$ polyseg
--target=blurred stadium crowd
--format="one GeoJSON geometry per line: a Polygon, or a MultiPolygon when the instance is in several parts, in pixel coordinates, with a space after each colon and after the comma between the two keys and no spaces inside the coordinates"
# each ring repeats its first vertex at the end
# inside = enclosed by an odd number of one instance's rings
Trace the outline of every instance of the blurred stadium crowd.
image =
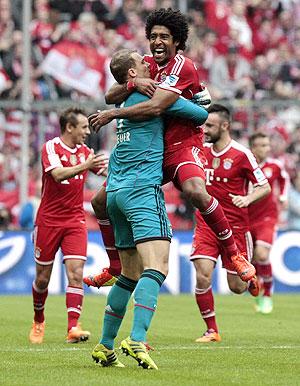
{"type": "MultiPolygon", "coordinates": [[[[300,208],[300,143],[300,0],[186,0],[190,31],[188,45],[185,55],[193,59],[198,68],[200,78],[208,87],[214,101],[221,100],[234,108],[234,137],[246,145],[249,134],[256,130],[262,130],[271,135],[273,156],[283,161],[292,179],[294,200],[298,199],[300,208]]],[[[112,52],[125,47],[137,49],[141,54],[150,52],[144,31],[144,21],[147,14],[155,8],[166,7],[178,8],[180,2],[169,0],[104,0],[100,1],[76,0],[34,0],[30,31],[32,40],[31,89],[32,107],[30,145],[30,197],[37,197],[39,174],[39,150],[42,142],[58,134],[58,113],[48,108],[41,112],[35,111],[35,103],[39,101],[51,102],[66,98],[70,99],[70,104],[95,102],[99,100],[99,107],[103,107],[103,94],[113,82],[108,66],[112,52]]],[[[20,99],[22,88],[22,51],[24,46],[22,40],[22,0],[0,0],[0,225],[2,229],[19,226],[18,187],[20,176],[20,133],[22,129],[22,111],[1,106],[1,101],[20,99]]],[[[170,185],[165,190],[168,209],[174,228],[189,229],[192,225],[192,210],[170,185]]],[[[114,141],[113,130],[100,137],[93,136],[90,144],[96,151],[101,148],[109,151],[114,141]]],[[[100,181],[89,180],[86,203],[100,181]]]]}

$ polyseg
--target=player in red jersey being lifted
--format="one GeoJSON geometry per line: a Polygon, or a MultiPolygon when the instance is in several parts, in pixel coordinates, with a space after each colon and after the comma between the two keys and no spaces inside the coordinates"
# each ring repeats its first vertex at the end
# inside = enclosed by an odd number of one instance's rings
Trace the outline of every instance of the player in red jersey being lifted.
{"type": "MultiPolygon", "coordinates": [[[[251,236],[249,229],[248,206],[252,203],[267,195],[271,190],[267,180],[249,149],[239,144],[230,137],[230,126],[231,120],[229,111],[225,106],[214,104],[208,108],[209,115],[204,125],[204,131],[206,143],[204,150],[207,161],[205,165],[206,179],[206,184],[208,192],[218,199],[222,206],[229,222],[239,249],[245,250],[247,259],[251,261],[253,252],[251,236]],[[253,191],[247,195],[247,189],[250,181],[254,186],[253,191]]],[[[230,255],[218,238],[207,225],[200,213],[196,211],[196,224],[191,255],[190,259],[194,264],[196,271],[196,281],[195,296],[200,313],[206,324],[208,330],[195,342],[204,343],[221,340],[216,321],[211,281],[213,272],[219,255],[222,259],[223,266],[227,271],[227,280],[231,291],[238,294],[242,293],[248,289],[253,296],[257,296],[259,292],[258,282],[253,278],[248,285],[238,276],[235,267],[230,259],[230,255]]]]}
{"type": "Polygon", "coordinates": [[[270,140],[268,136],[260,131],[252,135],[249,139],[250,148],[255,156],[260,167],[266,176],[272,189],[270,194],[269,194],[261,200],[249,206],[250,228],[254,244],[254,256],[253,263],[256,267],[257,275],[262,287],[262,294],[256,300],[256,310],[264,314],[272,313],[273,303],[271,295],[273,279],[272,274],[272,267],[269,258],[270,252],[276,233],[280,205],[285,205],[287,201],[287,192],[289,184],[289,177],[282,163],[275,159],[269,157],[270,151],[270,140]]]}
{"type": "Polygon", "coordinates": [[[69,285],[66,290],[66,303],[68,316],[67,343],[74,343],[89,339],[90,332],[83,330],[78,322],[81,312],[84,292],[82,282],[84,264],[86,260],[87,246],[87,231],[83,206],[83,191],[88,169],[98,174],[106,171],[108,160],[105,155],[97,155],[83,143],[90,131],[87,117],[81,109],[71,108],[62,113],[60,117],[61,135],[45,143],[42,149],[42,196],[35,223],[34,238],[34,250],[36,265],[36,276],[32,286],[34,314],[34,319],[29,338],[31,343],[39,344],[43,342],[45,325],[44,308],[48,292],[48,288],[56,252],[61,248],[69,285]]]}
{"type": "MultiPolygon", "coordinates": [[[[138,83],[115,84],[106,97],[107,103],[121,103],[136,88],[140,91],[152,96],[151,100],[126,108],[120,108],[102,111],[89,117],[93,129],[97,131],[104,125],[116,118],[143,119],[162,114],[172,104],[181,96],[203,105],[211,103],[207,91],[201,87],[194,63],[189,59],[178,53],[179,49],[184,51],[188,34],[188,24],[185,16],[179,11],[169,9],[154,10],[147,18],[145,30],[153,57],[145,56],[145,60],[149,63],[151,76],[154,81],[150,82],[149,87],[145,89],[145,81],[141,82],[143,87],[137,87],[138,83]]],[[[243,256],[239,251],[232,235],[232,231],[222,209],[217,200],[208,193],[205,186],[205,175],[203,167],[204,162],[202,131],[190,121],[173,117],[165,117],[165,128],[164,175],[164,183],[172,181],[177,188],[183,191],[185,195],[200,212],[204,220],[216,235],[219,241],[228,252],[231,260],[243,281],[249,281],[255,274],[255,269],[243,256]]],[[[93,203],[98,218],[104,215],[105,192],[102,188],[93,203]]],[[[94,286],[95,278],[91,277],[89,283],[94,286]]]]}

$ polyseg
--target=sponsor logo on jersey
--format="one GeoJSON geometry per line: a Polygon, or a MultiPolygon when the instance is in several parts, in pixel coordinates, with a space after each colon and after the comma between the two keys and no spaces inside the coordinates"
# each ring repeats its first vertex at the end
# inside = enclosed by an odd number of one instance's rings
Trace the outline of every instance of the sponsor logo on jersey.
{"type": "Polygon", "coordinates": [[[75,154],[71,154],[69,160],[72,166],[75,166],[77,163],[77,156],[75,154]]]}
{"type": "Polygon", "coordinates": [[[220,158],[214,158],[212,162],[212,165],[213,169],[217,169],[220,165],[220,158]]]}
{"type": "Polygon", "coordinates": [[[224,158],[223,165],[224,169],[227,170],[231,169],[233,162],[233,160],[228,158],[226,158],[225,160],[224,158]]]}
{"type": "Polygon", "coordinates": [[[211,181],[215,180],[214,179],[214,169],[210,169],[206,168],[204,170],[206,174],[206,185],[212,185],[211,181]]]}
{"type": "Polygon", "coordinates": [[[179,79],[179,77],[175,75],[172,74],[172,75],[167,76],[164,82],[165,83],[170,86],[173,87],[176,85],[179,79]]]}

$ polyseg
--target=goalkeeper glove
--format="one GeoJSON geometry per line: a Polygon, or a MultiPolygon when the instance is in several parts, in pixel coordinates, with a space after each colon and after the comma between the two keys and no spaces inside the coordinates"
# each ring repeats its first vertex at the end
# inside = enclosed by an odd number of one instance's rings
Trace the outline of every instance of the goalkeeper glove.
{"type": "Polygon", "coordinates": [[[194,95],[191,100],[194,103],[206,109],[211,105],[211,97],[209,92],[207,88],[203,85],[201,85],[202,90],[194,95]]]}

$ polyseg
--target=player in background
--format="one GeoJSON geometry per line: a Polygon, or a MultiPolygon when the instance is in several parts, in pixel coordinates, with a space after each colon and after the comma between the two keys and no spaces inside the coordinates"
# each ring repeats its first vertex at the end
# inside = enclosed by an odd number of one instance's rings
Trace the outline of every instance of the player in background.
{"type": "MultiPolygon", "coordinates": [[[[258,165],[254,156],[248,149],[231,138],[230,131],[231,120],[230,111],[224,106],[215,103],[208,108],[209,117],[203,125],[206,143],[204,149],[207,161],[205,165],[207,191],[219,200],[228,219],[239,249],[246,251],[246,258],[251,261],[253,250],[251,236],[249,229],[248,206],[252,203],[267,195],[270,191],[270,187],[266,178],[258,165]],[[247,195],[247,189],[250,181],[254,187],[252,192],[247,195]]],[[[196,270],[196,280],[195,297],[201,315],[207,327],[206,333],[195,341],[205,343],[221,340],[216,321],[213,292],[211,284],[213,271],[219,256],[221,256],[223,266],[227,271],[227,282],[232,292],[240,294],[248,290],[254,296],[258,296],[259,292],[258,282],[254,278],[247,284],[238,276],[234,266],[230,260],[230,256],[220,241],[207,225],[198,210],[196,211],[196,221],[191,256],[190,258],[196,270]]]]}
{"type": "Polygon", "coordinates": [[[69,108],[60,115],[61,136],[48,141],[42,146],[42,194],[41,201],[36,217],[34,235],[34,251],[36,266],[36,275],[32,287],[34,318],[29,337],[31,343],[43,343],[45,325],[44,308],[48,293],[48,288],[56,252],[61,248],[68,280],[68,285],[66,291],[66,304],[68,317],[67,342],[74,343],[89,339],[90,332],[83,330],[78,322],[81,312],[84,293],[82,280],[84,264],[86,260],[87,246],[87,231],[83,206],[83,190],[88,170],[101,174],[107,169],[107,157],[103,155],[95,155],[93,150],[89,149],[84,142],[90,131],[87,117],[81,109],[69,108]]]}
{"type": "MultiPolygon", "coordinates": [[[[198,75],[194,64],[191,60],[178,53],[179,49],[184,51],[188,34],[188,24],[185,16],[178,11],[170,9],[154,10],[147,18],[145,30],[153,57],[146,56],[145,60],[150,64],[150,75],[158,84],[151,99],[133,106],[108,110],[99,112],[89,117],[91,125],[95,131],[116,118],[145,119],[160,115],[181,96],[190,99],[195,98],[198,103],[203,104],[210,103],[199,83],[198,75]]],[[[207,192],[205,184],[205,175],[203,167],[205,160],[203,153],[203,132],[191,121],[170,116],[165,119],[165,144],[163,168],[164,172],[164,183],[172,181],[177,188],[181,190],[194,206],[199,210],[205,221],[215,234],[229,254],[232,262],[243,281],[248,281],[255,276],[255,268],[243,256],[239,251],[232,235],[232,231],[221,207],[217,200],[207,192]]],[[[107,103],[121,103],[134,89],[136,85],[132,82],[127,82],[123,84],[115,84],[106,97],[107,103]]],[[[103,188],[98,197],[94,202],[94,209],[98,202],[99,208],[104,208],[105,194],[103,188]]]]}
{"type": "Polygon", "coordinates": [[[264,314],[271,313],[273,308],[273,302],[271,297],[273,280],[271,262],[269,258],[270,252],[276,233],[280,206],[287,204],[287,194],[289,183],[289,177],[282,163],[278,160],[269,157],[270,151],[270,141],[269,136],[261,132],[256,132],[249,139],[249,145],[251,150],[255,156],[260,167],[267,178],[271,187],[271,192],[261,200],[249,206],[250,229],[254,244],[254,256],[252,261],[256,268],[257,275],[260,282],[262,293],[256,300],[256,310],[264,314]]]}
{"type": "MultiPolygon", "coordinates": [[[[145,369],[157,369],[156,365],[149,355],[145,342],[148,329],[157,306],[158,294],[168,272],[169,247],[171,238],[171,227],[166,212],[163,194],[161,187],[163,176],[162,169],[164,142],[164,129],[162,117],[154,117],[143,121],[132,121],[125,119],[117,120],[117,142],[110,157],[107,184],[107,209],[114,231],[116,249],[119,253],[122,265],[122,272],[113,286],[108,296],[105,311],[101,339],[92,352],[92,358],[103,366],[120,367],[125,367],[118,359],[114,350],[114,342],[126,311],[129,300],[134,290],[134,310],[133,325],[129,336],[121,342],[121,350],[132,357],[145,369]]],[[[132,80],[137,76],[147,76],[149,72],[148,66],[145,61],[138,53],[125,49],[119,51],[113,55],[110,66],[113,75],[119,83],[132,80]]],[[[179,114],[196,120],[197,124],[202,124],[208,116],[206,110],[180,97],[166,112],[173,114],[179,114]]],[[[131,106],[150,98],[134,91],[124,102],[125,106],[131,106]]]]}

